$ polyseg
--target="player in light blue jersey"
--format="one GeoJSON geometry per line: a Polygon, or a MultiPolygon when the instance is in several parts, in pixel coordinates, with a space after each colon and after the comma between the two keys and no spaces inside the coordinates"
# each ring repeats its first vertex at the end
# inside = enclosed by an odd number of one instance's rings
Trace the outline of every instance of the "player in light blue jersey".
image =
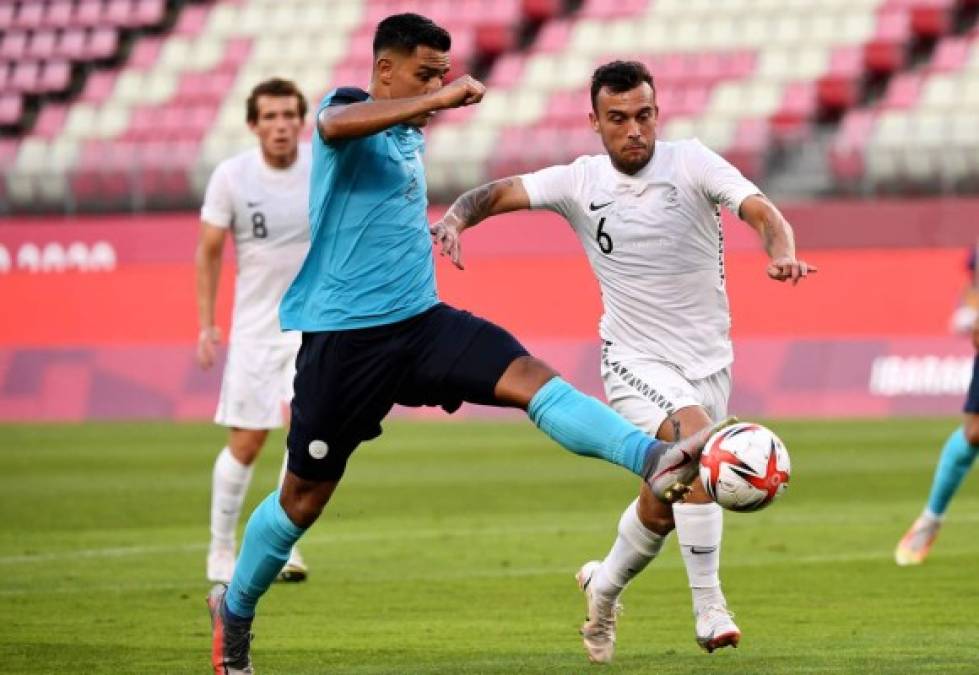
{"type": "Polygon", "coordinates": [[[708,437],[725,422],[675,443],[657,441],[595,399],[578,392],[545,363],[531,356],[512,335],[490,322],[438,302],[422,158],[424,144],[421,129],[438,110],[479,103],[486,88],[467,75],[442,86],[449,67],[450,34],[427,19],[412,13],[388,17],[379,24],[374,38],[374,67],[369,89],[339,88],[326,95],[318,110],[310,193],[311,249],[279,309],[283,328],[302,332],[288,442],[288,469],[280,491],[272,493],[251,515],[230,586],[216,585],[207,599],[213,620],[212,663],[217,673],[251,672],[250,629],[257,603],[285,563],[291,548],[320,515],[341,479],[350,455],[360,443],[379,436],[383,420],[394,405],[440,406],[451,413],[464,402],[524,409],[540,429],[571,452],[613,462],[646,479],[655,497],[668,503],[681,497],[697,474],[698,457],[708,437]]]}
{"type": "Polygon", "coordinates": [[[979,455],[979,270],[976,265],[979,246],[979,241],[969,255],[970,283],[964,295],[962,304],[953,317],[952,326],[956,332],[971,333],[973,345],[977,351],[973,366],[973,372],[966,399],[963,423],[946,440],[934,473],[932,485],[925,508],[899,542],[895,551],[895,562],[901,566],[919,565],[924,562],[939,532],[950,502],[979,455]]]}

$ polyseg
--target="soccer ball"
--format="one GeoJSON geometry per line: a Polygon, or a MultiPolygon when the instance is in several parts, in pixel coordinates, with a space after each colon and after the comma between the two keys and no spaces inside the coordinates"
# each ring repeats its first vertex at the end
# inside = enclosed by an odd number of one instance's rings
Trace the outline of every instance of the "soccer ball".
{"type": "Polygon", "coordinates": [[[785,445],[771,430],[759,424],[751,423],[739,423],[720,430],[709,439],[702,453],[700,463],[700,477],[709,496],[724,508],[735,511],[755,511],[765,508],[785,490],[790,476],[790,459],[785,445]]]}

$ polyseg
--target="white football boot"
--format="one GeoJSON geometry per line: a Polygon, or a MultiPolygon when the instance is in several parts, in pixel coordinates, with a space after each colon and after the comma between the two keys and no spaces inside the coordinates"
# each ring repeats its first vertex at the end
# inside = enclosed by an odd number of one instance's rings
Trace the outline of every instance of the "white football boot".
{"type": "Polygon", "coordinates": [[[230,584],[233,575],[236,559],[234,546],[229,547],[212,543],[207,557],[206,572],[208,581],[216,583],[230,584]]]}
{"type": "Polygon", "coordinates": [[[584,593],[586,600],[586,620],[580,630],[589,660],[595,663],[608,663],[612,661],[615,648],[617,616],[622,612],[622,605],[617,601],[609,601],[592,592],[590,584],[593,575],[600,566],[600,561],[589,561],[580,568],[576,575],[576,579],[579,589],[584,593]]]}
{"type": "Polygon", "coordinates": [[[716,649],[728,646],[737,647],[741,637],[741,632],[733,620],[733,616],[724,605],[712,604],[704,608],[696,614],[696,642],[710,654],[716,649]]]}
{"type": "Polygon", "coordinates": [[[289,558],[277,577],[279,581],[286,582],[301,582],[307,579],[308,569],[298,549],[295,545],[291,550],[289,558]]]}

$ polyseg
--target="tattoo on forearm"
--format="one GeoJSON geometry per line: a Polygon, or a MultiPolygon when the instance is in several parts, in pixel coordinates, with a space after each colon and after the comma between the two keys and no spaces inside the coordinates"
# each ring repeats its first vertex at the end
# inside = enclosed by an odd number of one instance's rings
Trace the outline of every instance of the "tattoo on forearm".
{"type": "Polygon", "coordinates": [[[492,206],[499,191],[512,187],[513,179],[508,178],[492,182],[482,186],[472,189],[460,196],[450,210],[451,214],[458,218],[466,227],[471,226],[481,221],[490,215],[492,206]]]}

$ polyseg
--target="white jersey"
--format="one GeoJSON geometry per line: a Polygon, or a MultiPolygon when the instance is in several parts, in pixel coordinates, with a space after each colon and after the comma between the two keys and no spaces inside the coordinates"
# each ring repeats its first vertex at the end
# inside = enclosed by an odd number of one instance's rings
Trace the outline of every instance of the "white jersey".
{"type": "Polygon", "coordinates": [[[237,269],[231,339],[259,343],[292,343],[299,339],[298,334],[281,332],[277,310],[286,289],[297,274],[309,247],[310,238],[308,212],[311,154],[310,145],[299,146],[298,160],[286,170],[274,169],[265,162],[259,148],[245,151],[220,163],[209,180],[200,218],[210,225],[231,229],[234,239],[237,269]]]}
{"type": "Polygon", "coordinates": [[[730,338],[730,314],[725,285],[723,238],[718,203],[737,213],[743,200],[761,191],[725,160],[695,139],[672,142],[657,141],[651,161],[633,177],[616,171],[607,155],[582,156],[569,165],[550,167],[521,177],[532,207],[553,210],[569,221],[582,243],[601,287],[604,309],[599,332],[617,359],[652,358],[673,365],[689,380],[702,379],[729,366],[734,358],[730,338]]]}

